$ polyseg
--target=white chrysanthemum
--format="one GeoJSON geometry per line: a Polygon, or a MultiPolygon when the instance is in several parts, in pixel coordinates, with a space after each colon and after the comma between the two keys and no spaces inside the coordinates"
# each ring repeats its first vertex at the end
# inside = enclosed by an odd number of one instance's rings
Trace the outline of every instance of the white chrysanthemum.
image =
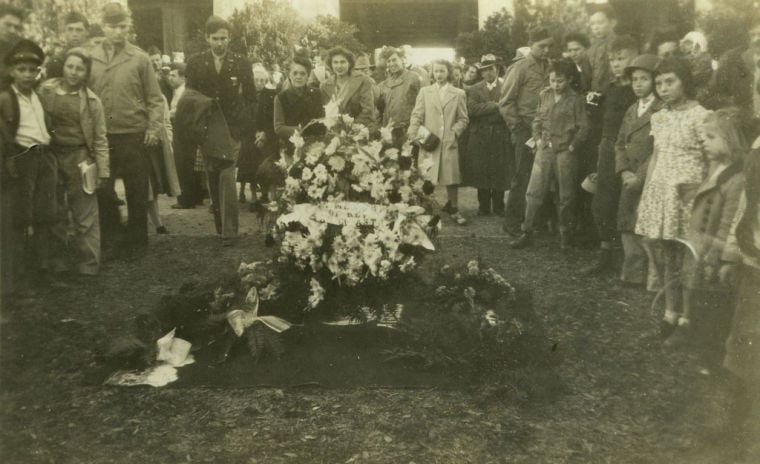
{"type": "Polygon", "coordinates": [[[313,178],[313,173],[312,169],[308,167],[304,167],[302,173],[301,179],[308,182],[309,181],[313,178]]]}
{"type": "Polygon", "coordinates": [[[345,169],[346,162],[343,157],[338,155],[333,155],[328,160],[328,164],[333,171],[340,173],[345,169]]]}
{"type": "Polygon", "coordinates": [[[326,190],[326,186],[319,186],[314,184],[310,184],[307,190],[307,195],[311,198],[315,200],[321,200],[326,190]]]}
{"type": "Polygon", "coordinates": [[[313,171],[314,176],[316,181],[322,184],[327,183],[328,179],[328,173],[327,168],[321,163],[316,165],[313,171]]]}

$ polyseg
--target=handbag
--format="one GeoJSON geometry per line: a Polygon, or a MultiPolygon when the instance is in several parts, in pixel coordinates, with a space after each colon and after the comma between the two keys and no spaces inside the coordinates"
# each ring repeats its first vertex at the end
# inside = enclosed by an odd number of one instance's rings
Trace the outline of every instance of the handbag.
{"type": "Polygon", "coordinates": [[[420,129],[420,138],[418,142],[421,148],[426,151],[433,151],[437,149],[440,143],[440,138],[423,126],[420,129]]]}

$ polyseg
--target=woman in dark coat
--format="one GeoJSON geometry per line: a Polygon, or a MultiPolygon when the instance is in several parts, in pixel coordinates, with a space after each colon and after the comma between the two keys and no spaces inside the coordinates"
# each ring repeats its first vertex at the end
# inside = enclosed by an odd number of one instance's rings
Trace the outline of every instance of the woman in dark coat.
{"type": "MultiPolygon", "coordinates": [[[[240,184],[240,203],[246,202],[245,189],[246,183],[250,183],[252,206],[256,201],[256,186],[258,182],[256,175],[260,166],[265,159],[278,155],[278,141],[275,135],[273,122],[274,100],[277,93],[276,88],[269,86],[269,73],[263,68],[255,68],[253,72],[256,91],[256,105],[252,120],[253,124],[247,137],[242,140],[241,151],[238,161],[238,169],[237,180],[240,184]]],[[[266,191],[262,193],[266,198],[266,191]]]]}
{"type": "Polygon", "coordinates": [[[464,159],[465,184],[478,189],[479,215],[495,214],[500,215],[504,213],[504,192],[509,188],[511,151],[509,132],[504,121],[499,112],[498,101],[501,95],[502,82],[499,78],[499,63],[494,55],[484,55],[478,66],[479,73],[483,78],[480,82],[467,88],[467,106],[470,119],[466,155],[464,159]]]}
{"type": "MultiPolygon", "coordinates": [[[[274,98],[273,109],[273,130],[281,148],[289,155],[293,153],[295,146],[288,140],[297,130],[301,131],[312,120],[324,117],[324,110],[320,91],[306,84],[311,71],[311,62],[306,58],[297,55],[291,62],[288,79],[288,86],[274,98]]],[[[283,172],[274,164],[279,158],[279,153],[275,153],[262,163],[257,173],[257,179],[264,192],[284,184],[283,172]]],[[[326,128],[321,124],[314,124],[300,134],[305,138],[324,136],[326,128]]]]}

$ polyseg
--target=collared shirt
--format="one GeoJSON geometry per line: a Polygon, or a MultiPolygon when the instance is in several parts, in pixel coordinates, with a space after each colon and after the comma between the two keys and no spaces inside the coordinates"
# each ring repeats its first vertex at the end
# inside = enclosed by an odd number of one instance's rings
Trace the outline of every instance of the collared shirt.
{"type": "Polygon", "coordinates": [[[639,100],[637,110],[637,114],[639,118],[646,113],[646,112],[651,106],[655,99],[654,94],[650,94],[649,96],[639,100]]]}
{"type": "Polygon", "coordinates": [[[15,140],[17,144],[26,147],[30,147],[34,145],[48,145],[50,142],[50,138],[45,121],[45,115],[44,110],[37,94],[33,91],[27,96],[19,92],[15,85],[10,85],[17,97],[19,104],[19,125],[15,140]]]}
{"type": "Polygon", "coordinates": [[[221,71],[226,54],[219,56],[212,52],[212,55],[214,59],[214,65],[217,73],[221,72],[221,71]]]}
{"type": "Polygon", "coordinates": [[[174,89],[172,99],[170,105],[170,117],[173,118],[176,112],[178,103],[181,97],[185,90],[185,84],[181,84],[180,86],[174,89]]]}
{"type": "Polygon", "coordinates": [[[500,80],[496,79],[491,83],[486,82],[486,86],[489,91],[493,90],[499,83],[499,81],[500,80]]]}

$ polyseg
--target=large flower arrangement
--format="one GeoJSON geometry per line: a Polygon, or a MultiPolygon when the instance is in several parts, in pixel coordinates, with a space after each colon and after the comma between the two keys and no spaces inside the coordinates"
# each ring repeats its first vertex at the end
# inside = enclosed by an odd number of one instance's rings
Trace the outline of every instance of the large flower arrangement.
{"type": "Polygon", "coordinates": [[[310,289],[308,308],[315,308],[324,299],[327,287],[354,287],[360,284],[387,280],[394,275],[415,269],[420,250],[434,250],[432,239],[440,225],[438,218],[427,213],[434,207],[432,184],[422,177],[412,155],[412,145],[406,144],[399,149],[392,146],[390,128],[380,129],[380,140],[372,140],[368,128],[354,122],[350,116],[339,114],[337,103],[326,104],[326,118],[313,121],[289,139],[296,149],[291,156],[283,156],[277,165],[287,174],[281,194],[271,208],[277,218],[275,230],[280,242],[280,262],[293,264],[308,277],[310,289]],[[303,137],[317,123],[326,127],[325,136],[303,137]]]}

